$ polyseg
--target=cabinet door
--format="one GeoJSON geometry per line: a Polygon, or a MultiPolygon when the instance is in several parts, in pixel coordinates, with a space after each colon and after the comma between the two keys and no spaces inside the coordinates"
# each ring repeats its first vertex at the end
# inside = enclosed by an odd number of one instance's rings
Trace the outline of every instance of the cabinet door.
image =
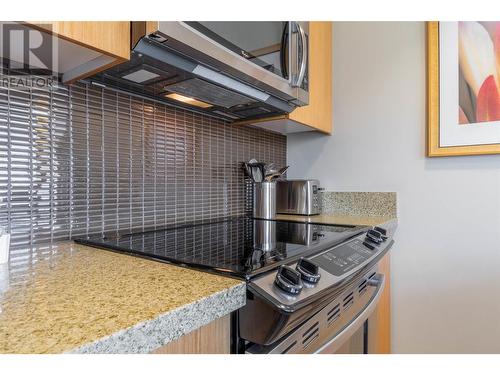
{"type": "Polygon", "coordinates": [[[44,21],[40,22],[23,22],[26,27],[48,32],[57,37],[58,43],[59,67],[63,82],[68,83],[87,77],[112,66],[130,59],[130,22],[124,21],[44,21]]]}
{"type": "Polygon", "coordinates": [[[381,260],[379,264],[379,272],[384,274],[386,278],[386,285],[378,305],[372,315],[368,320],[369,329],[368,344],[368,353],[373,354],[391,354],[391,326],[390,277],[390,252],[388,252],[381,260]]]}
{"type": "Polygon", "coordinates": [[[152,352],[154,354],[230,354],[230,313],[182,337],[159,348],[152,352]]]}
{"type": "Polygon", "coordinates": [[[52,33],[60,37],[78,44],[117,58],[127,60],[130,58],[130,21],[83,21],[79,22],[75,21],[57,21],[55,22],[50,22],[52,26],[52,33]]]}
{"type": "Polygon", "coordinates": [[[289,119],[305,125],[310,126],[324,133],[331,133],[332,129],[333,114],[332,89],[333,84],[332,69],[332,22],[310,22],[309,29],[310,54],[309,67],[309,105],[297,108],[293,112],[289,114],[289,119]]]}

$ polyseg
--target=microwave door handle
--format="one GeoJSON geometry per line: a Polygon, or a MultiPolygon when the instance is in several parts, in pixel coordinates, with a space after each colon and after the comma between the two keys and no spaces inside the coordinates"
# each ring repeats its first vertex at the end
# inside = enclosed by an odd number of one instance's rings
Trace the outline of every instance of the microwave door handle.
{"type": "Polygon", "coordinates": [[[280,65],[281,71],[283,78],[288,79],[289,76],[287,62],[291,60],[284,55],[287,53],[289,54],[289,39],[290,22],[286,22],[283,31],[281,39],[280,58],[280,65]]]}
{"type": "Polygon", "coordinates": [[[296,26],[299,33],[302,46],[302,60],[300,64],[299,73],[297,77],[297,79],[293,86],[296,87],[301,87],[303,83],[304,80],[307,67],[308,53],[307,38],[304,30],[300,24],[300,23],[296,22],[296,26]]]}
{"type": "Polygon", "coordinates": [[[371,315],[377,306],[385,287],[385,276],[382,274],[378,274],[368,280],[368,285],[376,287],[376,291],[371,300],[361,313],[354,318],[346,327],[333,338],[319,348],[313,353],[317,354],[328,348],[330,352],[338,350],[358,329],[362,327],[364,323],[371,315]]]}

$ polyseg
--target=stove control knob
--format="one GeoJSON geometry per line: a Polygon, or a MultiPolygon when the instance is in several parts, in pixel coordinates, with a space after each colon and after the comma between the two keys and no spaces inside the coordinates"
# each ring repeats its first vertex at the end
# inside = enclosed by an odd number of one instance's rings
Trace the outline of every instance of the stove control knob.
{"type": "Polygon", "coordinates": [[[300,273],[302,280],[314,284],[318,282],[321,276],[319,273],[319,267],[315,264],[307,259],[301,258],[297,263],[296,270],[300,273]]]}
{"type": "Polygon", "coordinates": [[[375,230],[369,230],[366,235],[366,239],[375,243],[375,244],[379,244],[383,242],[384,241],[383,237],[381,233],[375,230]]]}
{"type": "Polygon", "coordinates": [[[387,230],[384,228],[377,226],[376,225],[373,229],[376,231],[380,232],[382,235],[386,236],[387,234],[387,230]]]}
{"type": "Polygon", "coordinates": [[[278,287],[284,291],[290,294],[295,294],[293,295],[299,294],[302,289],[301,274],[289,266],[282,265],[278,270],[274,283],[278,287]]]}
{"type": "Polygon", "coordinates": [[[374,227],[372,231],[371,229],[372,232],[380,234],[380,239],[381,237],[382,241],[386,241],[388,237],[387,235],[387,231],[383,228],[379,227],[374,227]]]}

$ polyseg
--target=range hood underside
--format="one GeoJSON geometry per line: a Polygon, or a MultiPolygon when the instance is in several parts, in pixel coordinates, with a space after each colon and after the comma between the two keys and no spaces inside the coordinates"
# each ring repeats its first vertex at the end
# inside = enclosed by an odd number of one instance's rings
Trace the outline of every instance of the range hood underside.
{"type": "MultiPolygon", "coordinates": [[[[130,61],[113,67],[90,78],[93,82],[164,102],[212,115],[231,122],[241,120],[265,118],[285,114],[294,108],[288,104],[265,93],[245,86],[241,84],[242,90],[236,91],[216,84],[193,73],[205,71],[211,73],[209,69],[199,65],[195,62],[177,56],[171,52],[155,45],[155,43],[144,38],[139,42],[138,47],[132,52],[130,61]],[[181,102],[172,98],[181,95],[195,100],[191,102],[202,102],[205,106],[189,105],[189,101],[181,102]],[[149,51],[160,54],[161,58],[151,57],[149,51]],[[163,61],[172,61],[172,65],[163,61]],[[149,54],[141,53],[144,49],[149,54]],[[245,95],[247,91],[250,95],[245,95]]],[[[226,79],[235,82],[232,78],[226,79]]]]}

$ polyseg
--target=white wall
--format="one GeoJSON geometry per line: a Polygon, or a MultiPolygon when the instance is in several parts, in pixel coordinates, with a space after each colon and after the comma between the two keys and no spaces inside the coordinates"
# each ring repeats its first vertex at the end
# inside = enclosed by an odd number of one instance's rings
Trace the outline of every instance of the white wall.
{"type": "Polygon", "coordinates": [[[500,352],[500,156],[457,157],[433,159],[425,158],[425,23],[334,23],[334,135],[330,137],[305,133],[288,136],[289,177],[318,177],[327,190],[342,191],[396,191],[398,195],[399,227],[392,255],[392,346],[395,353],[439,353],[500,352]]]}

